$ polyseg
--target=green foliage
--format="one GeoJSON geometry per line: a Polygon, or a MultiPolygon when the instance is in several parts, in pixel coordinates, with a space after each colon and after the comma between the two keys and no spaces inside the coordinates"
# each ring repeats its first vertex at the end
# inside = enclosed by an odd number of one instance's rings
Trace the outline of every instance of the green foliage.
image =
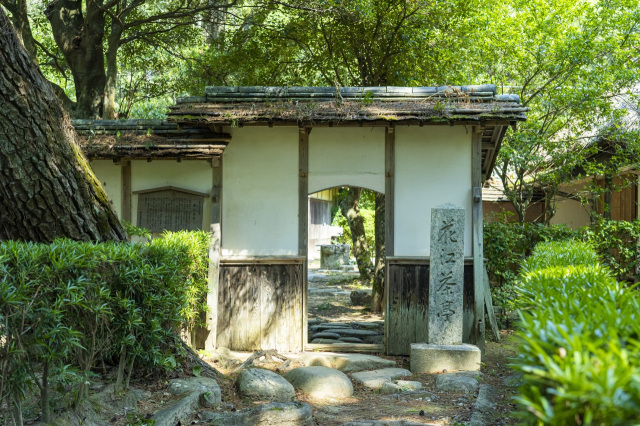
{"type": "Polygon", "coordinates": [[[49,407],[49,389],[60,391],[58,397],[70,394],[69,383],[80,383],[69,403],[76,403],[87,396],[92,367],[100,360],[120,358],[122,369],[129,368],[128,379],[134,369],[175,369],[177,352],[176,333],[178,329],[196,326],[200,311],[206,310],[208,233],[202,232],[179,232],[165,234],[147,244],[90,243],[59,239],[48,245],[8,241],[0,243],[0,331],[3,341],[0,347],[0,399],[10,406],[19,407],[27,392],[35,386],[40,389],[43,407],[49,407]]]}
{"type": "Polygon", "coordinates": [[[583,242],[539,243],[532,256],[524,263],[518,291],[521,322],[519,353],[512,368],[524,373],[524,382],[516,399],[525,409],[522,414],[530,424],[564,425],[569,424],[635,424],[640,405],[640,345],[637,339],[640,334],[640,324],[637,320],[640,304],[637,291],[615,280],[607,268],[600,264],[596,254],[589,244],[583,242]]]}
{"type": "MultiPolygon", "coordinates": [[[[363,217],[365,230],[365,235],[370,252],[369,257],[373,257],[375,254],[375,207],[366,207],[366,204],[361,204],[360,211],[361,216],[363,217]]],[[[343,234],[338,237],[338,242],[342,244],[347,244],[351,246],[353,245],[351,231],[346,218],[342,214],[340,210],[338,209],[333,218],[332,223],[333,226],[340,226],[343,230],[343,234]]],[[[353,253],[353,248],[350,252],[353,253]]]]}
{"type": "Polygon", "coordinates": [[[211,76],[210,80],[242,85],[382,85],[386,84],[409,85],[468,82],[470,76],[466,73],[471,55],[466,54],[470,47],[468,41],[480,28],[473,18],[478,13],[480,2],[455,0],[442,3],[433,3],[409,0],[305,0],[295,0],[275,3],[267,0],[254,2],[253,8],[242,8],[227,20],[227,29],[200,61],[211,76]]]}
{"type": "Polygon", "coordinates": [[[497,172],[505,188],[505,194],[515,205],[520,222],[524,222],[524,213],[532,201],[535,188],[542,188],[549,202],[558,191],[558,186],[566,181],[596,147],[587,145],[589,139],[607,124],[620,118],[626,111],[618,108],[615,94],[626,93],[637,84],[638,64],[633,53],[640,43],[640,35],[636,30],[640,20],[640,11],[637,0],[592,1],[540,0],[530,1],[510,0],[501,3],[500,8],[504,12],[499,19],[488,13],[485,37],[480,38],[484,53],[495,59],[485,66],[486,79],[496,83],[505,90],[519,95],[524,106],[531,108],[527,115],[527,122],[508,132],[498,157],[497,172]]]}
{"type": "Polygon", "coordinates": [[[615,275],[619,280],[636,281],[640,280],[640,247],[637,245],[640,240],[640,220],[636,220],[631,222],[625,221],[613,221],[599,220],[590,227],[582,229],[582,238],[590,242],[605,264],[609,266],[615,275]]]}
{"type": "Polygon", "coordinates": [[[608,221],[600,220],[592,225],[574,231],[563,225],[544,226],[544,225],[527,223],[523,224],[499,222],[484,223],[484,256],[487,261],[487,268],[490,278],[493,298],[496,305],[507,306],[516,298],[514,291],[517,276],[521,271],[521,263],[531,255],[532,250],[539,242],[577,240],[587,242],[618,279],[633,282],[639,280],[640,250],[637,243],[640,238],[640,221],[608,221]]]}
{"type": "Polygon", "coordinates": [[[532,250],[539,242],[564,240],[576,237],[577,233],[563,225],[545,226],[538,224],[526,223],[522,224],[518,223],[494,222],[484,224],[484,256],[487,261],[487,270],[490,278],[493,300],[496,305],[507,307],[515,299],[514,287],[516,278],[523,260],[530,255],[532,250]]]}

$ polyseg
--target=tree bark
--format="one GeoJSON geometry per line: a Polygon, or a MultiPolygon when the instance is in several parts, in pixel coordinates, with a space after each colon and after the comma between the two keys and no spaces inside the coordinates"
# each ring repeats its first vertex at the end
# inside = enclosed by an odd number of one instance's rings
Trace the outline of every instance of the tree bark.
{"type": "Polygon", "coordinates": [[[117,118],[115,108],[116,85],[118,74],[118,68],[117,53],[122,34],[122,27],[114,23],[111,26],[111,32],[108,38],[108,46],[106,54],[106,59],[107,67],[103,110],[104,114],[103,118],[109,120],[117,118]]]}
{"type": "Polygon", "coordinates": [[[54,0],[46,7],[45,14],[50,23],[55,42],[62,52],[72,72],[76,93],[76,104],[74,109],[68,112],[75,118],[97,118],[102,116],[104,90],[106,81],[103,46],[105,30],[105,14],[101,0],[86,2],[86,11],[82,8],[83,2],[75,0],[54,0]]]}
{"type": "Polygon", "coordinates": [[[373,298],[372,303],[372,312],[380,313],[384,311],[384,293],[385,263],[386,256],[385,247],[385,195],[377,192],[375,195],[375,266],[373,278],[372,294],[373,298]]]}
{"type": "Polygon", "coordinates": [[[370,257],[370,249],[366,240],[364,220],[360,213],[359,202],[361,192],[360,188],[350,187],[346,189],[346,197],[340,203],[340,208],[343,215],[346,218],[350,228],[355,259],[358,266],[361,279],[369,282],[371,278],[373,267],[370,257]]]}
{"type": "Polygon", "coordinates": [[[27,0],[0,0],[0,5],[5,6],[11,14],[11,20],[17,33],[29,55],[36,64],[38,63],[36,45],[30,25],[28,15],[27,0]]]}
{"type": "Polygon", "coordinates": [[[0,10],[0,240],[19,240],[39,242],[49,242],[58,237],[66,237],[78,240],[105,241],[109,240],[126,241],[127,237],[103,189],[93,173],[75,140],[75,133],[67,115],[60,106],[50,85],[22,46],[4,11],[0,10]]]}

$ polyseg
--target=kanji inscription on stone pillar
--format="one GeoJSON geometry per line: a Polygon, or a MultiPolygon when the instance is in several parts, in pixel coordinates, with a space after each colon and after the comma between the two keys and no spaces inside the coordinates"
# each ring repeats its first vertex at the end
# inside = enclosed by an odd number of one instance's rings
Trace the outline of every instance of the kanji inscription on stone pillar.
{"type": "Polygon", "coordinates": [[[447,345],[462,344],[463,318],[464,236],[465,210],[452,204],[446,204],[432,209],[431,214],[430,265],[429,290],[428,339],[430,344],[447,345]]]}

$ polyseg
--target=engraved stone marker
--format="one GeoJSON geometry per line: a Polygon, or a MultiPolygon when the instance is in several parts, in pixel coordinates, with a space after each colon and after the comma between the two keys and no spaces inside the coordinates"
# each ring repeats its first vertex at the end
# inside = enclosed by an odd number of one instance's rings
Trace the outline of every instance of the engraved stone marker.
{"type": "Polygon", "coordinates": [[[452,204],[447,204],[431,209],[431,220],[429,298],[429,306],[428,343],[439,345],[451,345],[462,344],[463,314],[464,245],[464,232],[465,210],[452,204]]]}

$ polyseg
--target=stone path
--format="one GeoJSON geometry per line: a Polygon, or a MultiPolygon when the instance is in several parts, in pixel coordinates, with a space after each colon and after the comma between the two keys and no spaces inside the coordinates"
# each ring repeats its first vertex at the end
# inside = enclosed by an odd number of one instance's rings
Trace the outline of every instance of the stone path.
{"type": "Polygon", "coordinates": [[[308,322],[309,343],[328,344],[338,343],[377,344],[383,343],[384,327],[384,322],[381,315],[373,314],[365,315],[370,318],[363,318],[362,310],[371,303],[371,289],[363,289],[353,290],[354,286],[352,280],[358,276],[357,272],[347,272],[311,269],[308,276],[308,303],[310,315],[308,322]],[[336,310],[342,311],[339,315],[336,310]],[[342,307],[335,309],[331,308],[342,307]]]}

